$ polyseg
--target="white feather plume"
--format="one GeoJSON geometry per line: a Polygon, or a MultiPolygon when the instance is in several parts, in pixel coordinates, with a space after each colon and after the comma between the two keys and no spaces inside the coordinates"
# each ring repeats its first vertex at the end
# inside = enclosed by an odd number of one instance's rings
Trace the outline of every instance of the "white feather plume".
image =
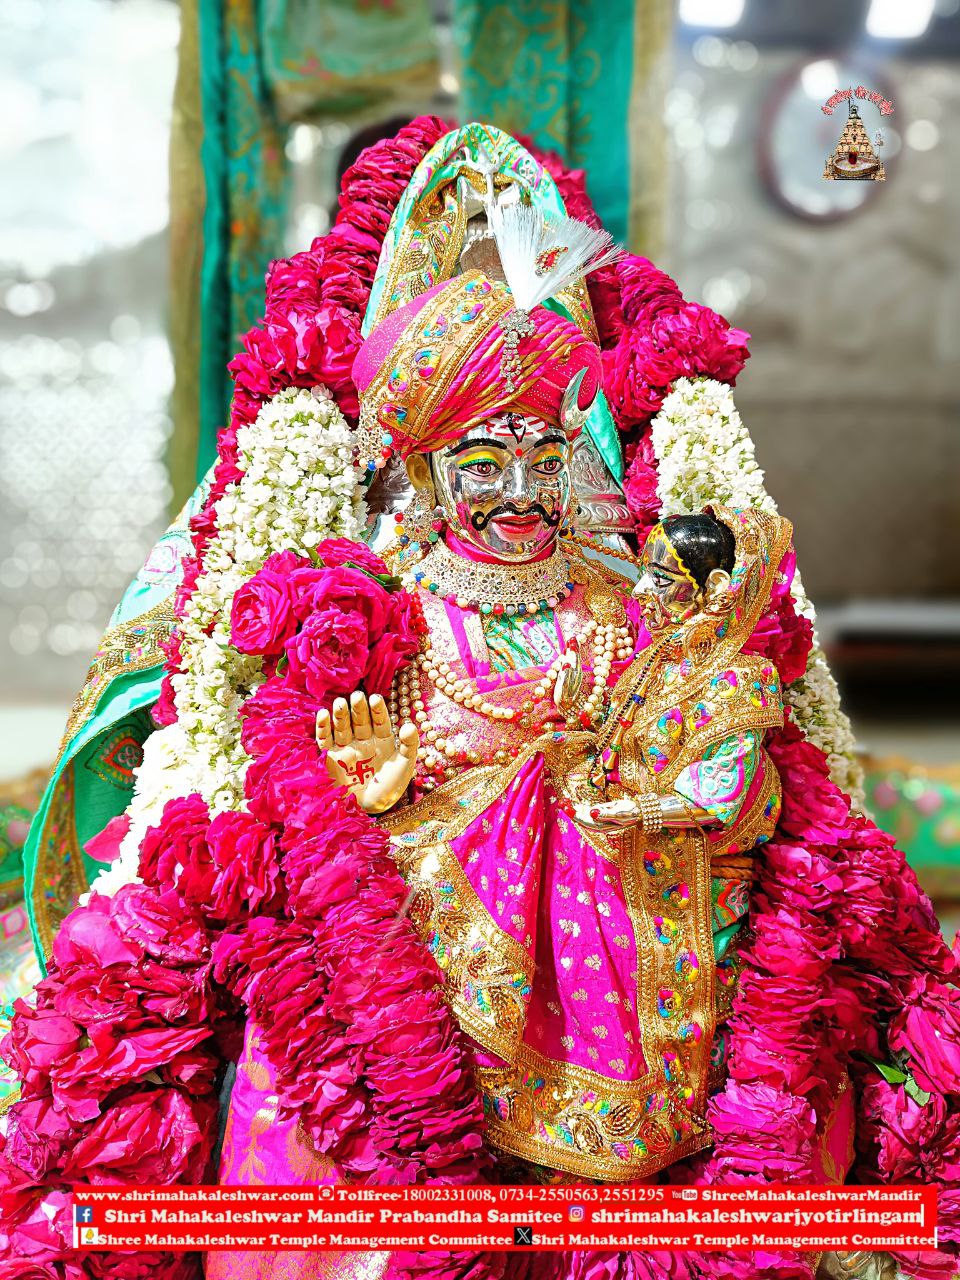
{"type": "Polygon", "coordinates": [[[553,297],[579,277],[616,259],[622,251],[607,231],[595,229],[573,218],[565,217],[547,223],[539,207],[519,203],[507,205],[496,203],[490,211],[490,221],[506,280],[519,310],[528,312],[547,299],[553,297]],[[543,256],[553,249],[560,250],[555,262],[547,266],[543,256]]]}

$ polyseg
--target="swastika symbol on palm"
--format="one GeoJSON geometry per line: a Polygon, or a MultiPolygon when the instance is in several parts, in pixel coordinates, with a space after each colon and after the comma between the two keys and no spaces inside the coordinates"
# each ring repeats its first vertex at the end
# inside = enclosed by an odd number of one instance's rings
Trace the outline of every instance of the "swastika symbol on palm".
{"type": "Polygon", "coordinates": [[[367,779],[375,774],[375,769],[372,761],[368,759],[362,759],[357,761],[352,765],[342,765],[344,771],[351,780],[363,785],[367,779]]]}

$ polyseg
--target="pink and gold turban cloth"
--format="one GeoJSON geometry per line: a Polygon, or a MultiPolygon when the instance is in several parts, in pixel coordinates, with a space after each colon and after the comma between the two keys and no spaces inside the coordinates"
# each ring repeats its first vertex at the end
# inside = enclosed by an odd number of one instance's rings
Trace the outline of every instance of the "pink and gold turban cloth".
{"type": "Polygon", "coordinates": [[[502,322],[518,315],[509,287],[474,270],[436,286],[390,314],[371,333],[354,361],[353,374],[360,395],[359,464],[371,473],[383,466],[393,452],[405,458],[414,452],[430,452],[451,443],[482,422],[509,410],[538,417],[559,426],[562,399],[572,379],[583,370],[576,407],[587,409],[600,387],[600,349],[571,321],[540,305],[528,312],[531,331],[520,336],[517,347],[520,364],[511,388],[503,371],[505,332],[502,322]]]}

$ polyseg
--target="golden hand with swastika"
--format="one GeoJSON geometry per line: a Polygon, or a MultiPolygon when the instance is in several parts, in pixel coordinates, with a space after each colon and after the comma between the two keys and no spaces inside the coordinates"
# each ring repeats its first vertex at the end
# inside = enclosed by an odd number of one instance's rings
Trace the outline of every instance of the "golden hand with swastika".
{"type": "Polygon", "coordinates": [[[416,726],[409,722],[402,725],[396,735],[386,703],[380,695],[368,698],[357,690],[349,699],[336,698],[331,713],[323,709],[317,715],[317,742],[327,752],[326,763],[331,778],[349,789],[366,813],[382,813],[391,808],[403,794],[413,777],[420,739],[416,726]]]}

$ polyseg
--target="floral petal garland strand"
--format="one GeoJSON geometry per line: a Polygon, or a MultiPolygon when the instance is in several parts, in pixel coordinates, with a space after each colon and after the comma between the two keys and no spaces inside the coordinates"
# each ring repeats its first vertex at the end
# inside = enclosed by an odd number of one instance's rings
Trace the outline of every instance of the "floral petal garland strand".
{"type": "MultiPolygon", "coordinates": [[[[861,1181],[931,1181],[940,1185],[952,1216],[939,1238],[955,1248],[960,1241],[953,1184],[960,1169],[960,1008],[956,963],[941,937],[935,914],[893,840],[851,809],[848,793],[861,794],[850,726],[813,630],[814,612],[791,559],[753,641],[781,672],[792,718],[769,742],[783,785],[783,810],[776,835],[758,858],[758,881],[751,894],[750,933],[732,1019],[728,1082],[708,1108],[716,1140],[711,1154],[693,1163],[687,1174],[702,1182],[771,1181],[815,1182],[820,1178],[815,1141],[852,1077],[859,1103],[857,1126],[861,1181]],[[869,1062],[894,1059],[930,1097],[929,1110],[918,1107],[901,1087],[889,1086],[869,1062]],[[927,1142],[936,1155],[923,1165],[916,1147],[927,1142]]],[[[776,511],[729,387],[718,380],[681,378],[652,422],[647,461],[660,515],[697,511],[711,502],[776,511]]],[[[715,1260],[720,1273],[742,1280],[769,1275],[811,1275],[810,1259],[782,1254],[715,1260]]],[[[951,1276],[956,1256],[930,1251],[899,1257],[907,1276],[951,1276]]]]}
{"type": "Polygon", "coordinates": [[[284,391],[261,408],[254,422],[237,431],[237,472],[215,504],[216,537],[206,539],[203,557],[193,563],[178,608],[177,672],[171,676],[173,722],[148,738],[129,811],[131,826],[121,845],[121,862],[108,870],[99,886],[102,892],[133,875],[141,840],[148,826],[157,821],[168,799],[197,792],[207,800],[214,813],[243,806],[243,778],[249,759],[242,748],[240,711],[245,701],[264,680],[262,657],[242,652],[230,643],[230,610],[235,595],[275,552],[307,553],[325,538],[359,538],[364,514],[362,490],[351,467],[352,436],[339,410],[323,388],[284,391]]]}

